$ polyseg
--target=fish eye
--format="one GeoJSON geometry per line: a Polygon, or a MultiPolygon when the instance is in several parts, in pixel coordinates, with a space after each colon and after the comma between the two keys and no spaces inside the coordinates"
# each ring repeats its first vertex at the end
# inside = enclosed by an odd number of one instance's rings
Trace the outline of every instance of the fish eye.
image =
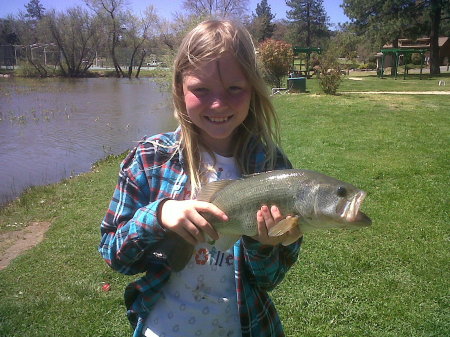
{"type": "Polygon", "coordinates": [[[340,185],[337,189],[337,196],[341,197],[345,197],[347,195],[347,191],[345,187],[341,186],[340,185]]]}

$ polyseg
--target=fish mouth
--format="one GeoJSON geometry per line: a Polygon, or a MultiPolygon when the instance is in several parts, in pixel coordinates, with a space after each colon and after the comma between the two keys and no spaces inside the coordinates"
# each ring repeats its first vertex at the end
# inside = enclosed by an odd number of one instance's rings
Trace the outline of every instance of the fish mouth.
{"type": "Polygon", "coordinates": [[[366,192],[360,190],[354,197],[351,201],[346,204],[342,212],[341,217],[347,222],[356,225],[360,225],[367,226],[371,225],[371,219],[366,215],[362,212],[360,210],[361,205],[364,200],[366,196],[366,192]]]}

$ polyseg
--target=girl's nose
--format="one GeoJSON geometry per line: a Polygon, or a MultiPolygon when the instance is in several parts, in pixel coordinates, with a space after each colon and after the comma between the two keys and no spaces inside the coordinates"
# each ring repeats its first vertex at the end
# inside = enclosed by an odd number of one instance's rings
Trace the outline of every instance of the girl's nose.
{"type": "Polygon", "coordinates": [[[226,107],[227,106],[225,94],[219,93],[212,97],[211,104],[211,108],[214,109],[221,109],[226,107]]]}

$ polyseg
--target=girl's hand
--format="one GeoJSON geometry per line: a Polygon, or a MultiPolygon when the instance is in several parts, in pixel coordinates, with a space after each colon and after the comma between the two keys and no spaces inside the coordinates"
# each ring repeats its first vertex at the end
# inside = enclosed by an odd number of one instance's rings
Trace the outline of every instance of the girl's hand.
{"type": "Polygon", "coordinates": [[[166,200],[161,209],[161,225],[165,228],[171,230],[179,235],[192,245],[195,245],[201,242],[205,242],[204,232],[215,241],[219,238],[217,233],[211,224],[210,225],[200,213],[209,213],[221,220],[225,221],[229,220],[226,214],[213,204],[207,202],[192,200],[185,200],[181,201],[173,200],[166,200]]]}
{"type": "Polygon", "coordinates": [[[285,218],[290,217],[283,217],[277,206],[272,206],[269,210],[269,206],[262,206],[260,210],[258,211],[256,216],[258,227],[258,235],[251,237],[254,239],[265,245],[269,245],[274,246],[284,242],[288,242],[292,243],[296,241],[303,235],[297,226],[280,236],[272,237],[268,235],[268,231],[279,222],[285,218]]]}

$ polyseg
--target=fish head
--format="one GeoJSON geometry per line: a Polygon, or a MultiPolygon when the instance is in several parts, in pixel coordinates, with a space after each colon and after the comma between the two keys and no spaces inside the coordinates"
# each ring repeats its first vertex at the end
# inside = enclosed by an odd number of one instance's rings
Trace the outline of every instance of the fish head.
{"type": "Polygon", "coordinates": [[[315,227],[355,229],[371,225],[371,219],[360,210],[367,193],[348,183],[326,176],[321,175],[307,183],[308,187],[299,193],[297,196],[296,204],[298,204],[299,212],[303,220],[315,227]],[[308,203],[303,201],[308,199],[308,203]]]}

